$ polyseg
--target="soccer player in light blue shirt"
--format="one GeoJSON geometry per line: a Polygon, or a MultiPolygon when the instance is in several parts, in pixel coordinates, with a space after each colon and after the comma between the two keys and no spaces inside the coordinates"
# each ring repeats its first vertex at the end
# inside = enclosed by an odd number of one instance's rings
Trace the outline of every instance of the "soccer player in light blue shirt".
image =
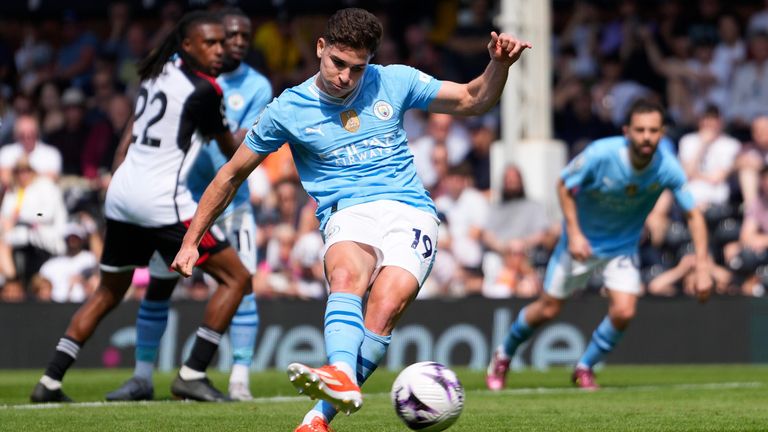
{"type": "MultiPolygon", "coordinates": [[[[222,90],[226,118],[230,129],[236,140],[241,141],[259,114],[272,98],[271,85],[265,77],[243,62],[251,39],[251,21],[240,9],[232,8],[219,12],[226,31],[225,50],[222,72],[215,80],[222,90]]],[[[167,325],[170,297],[177,283],[178,274],[169,270],[160,256],[155,253],[150,264],[151,279],[147,294],[141,302],[137,319],[137,338],[135,354],[136,363],[133,376],[118,389],[106,395],[106,399],[112,401],[153,399],[152,375],[161,338],[167,325]]],[[[251,292],[244,296],[230,325],[229,332],[233,353],[233,364],[229,385],[229,397],[234,400],[252,400],[249,388],[249,370],[252,362],[259,321],[255,295],[251,292]]],[[[231,203],[215,222],[237,251],[241,261],[252,275],[256,270],[256,259],[255,240],[256,228],[247,183],[243,183],[237,190],[231,203]]],[[[194,199],[198,201],[207,186],[228,159],[221,151],[216,142],[212,141],[201,149],[190,171],[187,182],[194,199]]]]}
{"type": "MultiPolygon", "coordinates": [[[[224,104],[228,123],[233,134],[243,131],[247,131],[253,124],[262,110],[273,98],[271,85],[267,78],[241,60],[237,60],[236,68],[228,72],[224,72],[215,79],[224,93],[224,104]]],[[[188,187],[197,202],[218,171],[228,160],[216,144],[212,142],[202,148],[199,155],[191,169],[188,180],[188,187]]],[[[232,213],[236,209],[250,202],[250,196],[247,183],[243,183],[237,191],[231,203],[221,214],[220,218],[232,213]]],[[[244,132],[240,132],[240,138],[244,138],[244,132]]],[[[225,70],[227,66],[225,61],[225,70]]]]}
{"type": "Polygon", "coordinates": [[[700,300],[705,301],[710,294],[712,283],[708,261],[706,224],[687,187],[684,171],[673,153],[659,147],[663,132],[663,109],[655,104],[641,101],[632,106],[623,135],[594,141],[563,170],[558,187],[558,193],[564,217],[563,234],[550,260],[544,282],[545,291],[537,300],[520,311],[504,342],[493,354],[487,373],[487,385],[492,390],[503,389],[510,361],[519,345],[529,338],[535,329],[558,315],[564,302],[575,290],[584,288],[593,272],[602,272],[610,301],[607,315],[597,327],[585,352],[577,364],[572,377],[573,382],[582,389],[598,390],[592,369],[605,355],[613,350],[635,314],[637,300],[642,290],[638,264],[638,246],[645,220],[664,189],[670,190],[686,215],[696,254],[695,287],[700,300]]]}
{"type": "Polygon", "coordinates": [[[324,333],[328,365],[315,369],[295,362],[288,367],[289,377],[296,389],[322,401],[309,411],[296,431],[324,431],[337,411],[352,413],[363,405],[359,386],[371,374],[386,353],[393,328],[431,270],[437,239],[437,220],[433,204],[416,173],[402,125],[404,111],[413,108],[458,115],[483,114],[498,102],[511,66],[530,45],[506,34],[492,33],[488,47],[490,62],[483,74],[466,84],[438,80],[413,68],[396,65],[384,67],[369,64],[381,38],[382,26],[375,16],[361,9],[350,8],[338,11],[329,19],[324,35],[317,40],[316,52],[321,64],[317,75],[286,91],[266,107],[233,159],[223,166],[203,196],[183,244],[172,266],[184,276],[191,272],[201,235],[226,206],[237,187],[259,163],[284,142],[288,141],[304,188],[317,202],[325,243],[325,269],[330,288],[325,315],[324,333]],[[364,316],[362,299],[370,289],[364,316]]]}

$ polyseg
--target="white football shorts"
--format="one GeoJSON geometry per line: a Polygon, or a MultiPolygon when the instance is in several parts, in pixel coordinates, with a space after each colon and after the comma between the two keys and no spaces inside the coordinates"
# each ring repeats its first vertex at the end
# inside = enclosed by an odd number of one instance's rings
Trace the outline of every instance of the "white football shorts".
{"type": "Polygon", "coordinates": [[[421,286],[431,271],[436,255],[437,247],[438,219],[432,214],[400,202],[388,200],[380,200],[347,207],[331,215],[323,231],[325,243],[323,256],[333,244],[344,241],[352,241],[368,245],[374,248],[377,256],[376,268],[372,275],[370,283],[372,284],[381,269],[386,266],[396,266],[404,269],[412,274],[421,286]]]}
{"type": "Polygon", "coordinates": [[[592,257],[585,262],[575,261],[565,247],[557,247],[548,264],[544,284],[544,291],[551,296],[560,299],[566,299],[576,291],[585,288],[588,281],[594,273],[601,271],[605,287],[611,290],[623,292],[640,296],[642,288],[639,267],[639,258],[637,254],[631,255],[621,255],[604,258],[592,257]]]}

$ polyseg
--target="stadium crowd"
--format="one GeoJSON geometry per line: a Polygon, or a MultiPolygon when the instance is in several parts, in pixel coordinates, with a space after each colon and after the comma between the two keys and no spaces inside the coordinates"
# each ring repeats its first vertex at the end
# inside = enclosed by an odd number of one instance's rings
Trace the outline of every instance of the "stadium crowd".
{"type": "MultiPolygon", "coordinates": [[[[628,107],[639,98],[660,100],[668,109],[668,136],[663,151],[676,152],[688,175],[691,190],[707,219],[717,294],[763,296],[768,274],[768,1],[670,0],[647,1],[555,0],[553,11],[553,112],[556,137],[565,143],[572,158],[594,139],[619,134],[628,107]]],[[[173,26],[189,5],[172,0],[144,9],[146,2],[114,1],[109,3],[107,18],[93,18],[73,9],[56,16],[31,13],[0,17],[0,224],[0,302],[36,301],[81,302],[98,284],[98,263],[103,241],[103,201],[117,144],[131,118],[138,87],[136,64],[173,26]]],[[[505,167],[497,195],[491,192],[490,153],[499,133],[499,111],[481,117],[463,118],[409,111],[405,123],[410,145],[420,177],[433,196],[442,221],[436,264],[419,297],[535,297],[540,293],[546,262],[559,236],[560,222],[546,213],[543,205],[527,197],[521,172],[513,165],[505,167]]],[[[325,298],[326,292],[322,264],[322,243],[312,201],[301,188],[287,145],[260,165],[248,181],[259,230],[254,242],[259,251],[254,290],[259,297],[325,298]]],[[[375,12],[389,28],[373,63],[405,63],[442,78],[464,82],[481,73],[488,61],[486,45],[499,4],[489,0],[454,0],[423,2],[416,13],[406,14],[405,1],[353,1],[375,12]]],[[[299,12],[284,6],[253,14],[254,32],[249,63],[269,77],[276,95],[316,72],[313,36],[320,33],[328,14],[299,12]]],[[[680,212],[668,196],[662,198],[648,220],[640,258],[646,293],[658,296],[689,295],[692,263],[690,237],[680,212]]],[[[176,297],[207,300],[213,281],[201,273],[182,282],[176,297]]],[[[140,300],[149,277],[145,270],[137,270],[129,297],[140,300]]],[[[195,2],[192,6],[213,8],[234,2],[195,2]]],[[[601,280],[591,280],[592,291],[600,290],[601,280]]]]}

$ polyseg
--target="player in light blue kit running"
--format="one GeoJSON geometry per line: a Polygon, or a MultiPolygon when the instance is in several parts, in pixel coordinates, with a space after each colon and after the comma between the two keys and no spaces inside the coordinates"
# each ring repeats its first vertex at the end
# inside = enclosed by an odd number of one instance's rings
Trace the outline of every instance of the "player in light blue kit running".
{"type": "MultiPolygon", "coordinates": [[[[265,77],[243,62],[248,50],[252,33],[250,19],[237,8],[227,8],[219,12],[226,31],[225,51],[222,72],[215,81],[222,89],[227,122],[236,140],[240,142],[261,111],[272,99],[271,85],[265,77]]],[[[167,325],[170,297],[177,283],[178,274],[169,270],[159,254],[155,253],[150,263],[151,280],[147,293],[140,306],[137,321],[137,340],[135,354],[136,363],[133,377],[116,390],[107,394],[106,399],[112,401],[153,399],[152,375],[161,338],[167,325]]],[[[234,400],[252,400],[249,388],[249,371],[252,361],[259,320],[255,298],[252,292],[245,295],[230,325],[229,332],[233,350],[233,364],[229,385],[229,397],[234,400]]],[[[217,219],[216,226],[224,232],[246,268],[253,275],[256,270],[256,256],[255,243],[256,225],[251,206],[248,186],[245,182],[238,188],[232,201],[217,219]]],[[[218,170],[228,159],[221,151],[214,141],[203,147],[190,171],[187,183],[194,199],[198,201],[218,170]]]]}
{"type": "Polygon", "coordinates": [[[557,191],[564,216],[563,235],[549,262],[544,284],[545,292],[535,301],[520,311],[503,344],[493,353],[487,374],[487,385],[492,390],[503,389],[510,361],[516,350],[538,327],[556,317],[565,301],[575,290],[584,288],[592,272],[602,272],[610,301],[607,315],[594,332],[590,343],[577,365],[572,377],[575,384],[584,389],[595,390],[599,386],[594,382],[593,366],[615,347],[635,314],[637,299],[641,292],[641,283],[638,265],[638,245],[646,218],[664,189],[671,190],[676,200],[685,212],[696,255],[696,290],[700,300],[705,301],[710,294],[712,282],[709,272],[706,225],[687,188],[684,172],[673,153],[666,151],[656,151],[664,131],[662,107],[642,101],[633,106],[623,129],[625,135],[601,139],[591,144],[563,170],[557,191]]]}
{"type": "Polygon", "coordinates": [[[467,84],[439,81],[415,69],[401,65],[383,66],[368,64],[380,43],[382,28],[376,17],[363,9],[350,8],[338,11],[329,19],[325,33],[317,41],[316,51],[320,61],[320,72],[303,83],[288,90],[267,106],[233,159],[221,169],[201,199],[198,210],[172,267],[189,277],[198,252],[194,249],[206,228],[226,206],[238,186],[260,162],[288,141],[304,188],[316,200],[325,240],[325,271],[331,287],[325,314],[325,347],[330,365],[315,369],[295,362],[288,367],[289,378],[300,391],[322,401],[306,415],[297,431],[325,431],[337,411],[352,413],[363,405],[359,385],[372,373],[386,352],[394,326],[428,274],[434,261],[438,221],[433,203],[417,175],[402,125],[403,115],[410,108],[460,115],[472,115],[486,112],[498,102],[508,75],[508,69],[530,45],[505,34],[492,33],[488,48],[491,59],[484,73],[467,84]],[[364,316],[361,301],[370,288],[364,316]]]}

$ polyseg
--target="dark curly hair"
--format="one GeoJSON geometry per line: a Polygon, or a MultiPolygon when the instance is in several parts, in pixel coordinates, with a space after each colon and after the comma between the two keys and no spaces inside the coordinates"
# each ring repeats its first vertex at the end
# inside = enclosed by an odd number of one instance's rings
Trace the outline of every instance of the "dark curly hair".
{"type": "Polygon", "coordinates": [[[375,15],[363,9],[357,8],[345,8],[334,13],[328,20],[325,31],[322,37],[329,45],[343,46],[354,49],[366,49],[371,55],[375,54],[379,46],[383,31],[381,23],[375,15]]]}
{"type": "Polygon", "coordinates": [[[165,38],[158,47],[154,49],[143,59],[138,64],[137,72],[142,81],[155,78],[161,73],[166,62],[170,59],[173,54],[178,53],[185,63],[192,64],[197,64],[181,47],[182,41],[191,34],[191,30],[202,24],[214,24],[221,25],[221,18],[211,13],[200,11],[194,11],[186,14],[178,21],[172,31],[165,38]]]}

